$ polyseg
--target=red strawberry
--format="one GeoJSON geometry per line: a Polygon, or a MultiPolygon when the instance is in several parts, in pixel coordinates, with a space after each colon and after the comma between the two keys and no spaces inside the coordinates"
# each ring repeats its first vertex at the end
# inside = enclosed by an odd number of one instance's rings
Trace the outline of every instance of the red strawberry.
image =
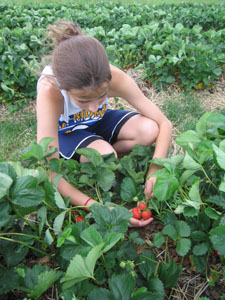
{"type": "Polygon", "coordinates": [[[150,81],[146,81],[146,82],[150,87],[151,83],[150,81]]]}
{"type": "Polygon", "coordinates": [[[78,215],[76,217],[76,222],[78,223],[85,220],[84,219],[82,216],[78,215]]]}
{"type": "Polygon", "coordinates": [[[215,250],[215,255],[219,257],[220,257],[220,255],[218,251],[219,250],[215,250]]]}
{"type": "Polygon", "coordinates": [[[140,209],[140,210],[144,210],[147,209],[147,204],[143,202],[140,202],[138,206],[140,209]]]}
{"type": "Polygon", "coordinates": [[[142,217],[144,220],[148,220],[150,217],[151,219],[152,213],[150,210],[146,210],[142,212],[142,217]]]}
{"type": "Polygon", "coordinates": [[[133,217],[133,218],[138,219],[142,218],[141,217],[141,210],[137,207],[136,207],[132,209],[133,217]]]}

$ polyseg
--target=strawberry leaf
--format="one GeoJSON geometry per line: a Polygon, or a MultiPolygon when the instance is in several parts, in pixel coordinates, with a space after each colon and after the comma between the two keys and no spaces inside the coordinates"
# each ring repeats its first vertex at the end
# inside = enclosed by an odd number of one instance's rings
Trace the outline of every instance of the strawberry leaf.
{"type": "Polygon", "coordinates": [[[126,177],[122,180],[121,187],[120,195],[123,200],[127,202],[131,202],[133,201],[133,197],[135,196],[137,191],[136,190],[136,185],[133,179],[129,177],[126,177]]]}
{"type": "Polygon", "coordinates": [[[181,256],[185,256],[188,252],[189,251],[191,246],[191,242],[190,240],[185,238],[180,238],[182,239],[179,239],[177,243],[176,252],[181,256]]]}
{"type": "Polygon", "coordinates": [[[177,284],[179,276],[182,270],[182,267],[178,265],[171,259],[170,259],[168,264],[161,264],[160,263],[158,272],[160,280],[163,282],[164,286],[165,289],[169,289],[174,287],[177,284]],[[167,275],[170,274],[170,276],[167,275]]]}
{"type": "Polygon", "coordinates": [[[224,244],[225,238],[225,225],[223,225],[222,226],[212,229],[209,233],[210,235],[210,239],[213,245],[213,248],[219,252],[221,256],[222,255],[225,255],[225,242],[224,244]]]}

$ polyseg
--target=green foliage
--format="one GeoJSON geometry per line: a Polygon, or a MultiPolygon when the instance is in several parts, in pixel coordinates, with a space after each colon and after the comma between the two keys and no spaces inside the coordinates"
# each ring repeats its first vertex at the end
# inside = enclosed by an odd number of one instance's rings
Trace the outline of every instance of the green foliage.
{"type": "Polygon", "coordinates": [[[53,23],[57,20],[63,19],[76,21],[84,30],[88,34],[92,35],[101,41],[105,47],[111,62],[125,69],[136,66],[144,70],[144,80],[150,80],[158,89],[173,82],[185,89],[211,87],[223,72],[224,60],[224,19],[225,11],[223,3],[214,5],[183,3],[166,5],[147,5],[139,4],[123,5],[119,3],[102,1],[94,3],[81,3],[75,2],[52,4],[31,4],[17,5],[15,14],[15,5],[0,5],[1,16],[0,35],[1,72],[0,77],[0,92],[7,103],[16,101],[19,107],[24,98],[33,98],[36,93],[36,81],[41,68],[41,57],[50,51],[51,47],[47,46],[45,39],[47,25],[53,23]]]}
{"type": "Polygon", "coordinates": [[[150,199],[148,204],[153,213],[155,220],[161,222],[163,226],[162,231],[155,234],[153,243],[145,242],[136,231],[129,232],[128,228],[132,214],[129,210],[138,201],[143,200],[144,177],[151,159],[152,148],[137,145],[129,155],[119,160],[113,155],[100,156],[94,149],[83,149],[79,152],[91,161],[83,164],[71,161],[53,159],[50,163],[46,159],[50,153],[54,153],[54,147],[47,153],[48,146],[52,139],[43,139],[39,144],[35,143],[25,150],[20,162],[0,162],[0,253],[1,263],[0,270],[3,275],[0,279],[0,294],[6,294],[12,291],[24,291],[29,298],[38,299],[55,283],[62,299],[77,297],[91,300],[100,297],[107,299],[165,299],[165,290],[175,287],[183,268],[172,260],[168,258],[168,244],[172,244],[181,260],[190,257],[193,265],[200,272],[204,271],[211,286],[219,279],[219,273],[208,267],[208,258],[216,249],[219,253],[221,261],[225,255],[224,237],[225,239],[224,188],[225,118],[223,114],[205,113],[197,123],[195,129],[184,132],[176,139],[185,152],[170,158],[152,160],[155,164],[163,166],[157,173],[157,180],[154,186],[155,199],[150,199]],[[81,210],[82,207],[71,207],[68,198],[64,199],[57,190],[57,183],[62,176],[79,188],[104,204],[93,204],[88,212],[81,210]],[[29,257],[51,257],[54,261],[54,268],[45,268],[37,264],[33,268],[29,268],[29,257]],[[164,260],[159,261],[152,247],[160,247],[165,244],[164,260]],[[98,169],[110,170],[109,179],[105,181],[98,173],[98,169]],[[84,221],[74,224],[74,213],[79,213],[84,217],[84,221]],[[49,169],[57,173],[54,183],[48,178],[49,169]],[[89,179],[86,185],[82,175],[89,179]],[[165,190],[160,194],[160,188],[165,190]]]}

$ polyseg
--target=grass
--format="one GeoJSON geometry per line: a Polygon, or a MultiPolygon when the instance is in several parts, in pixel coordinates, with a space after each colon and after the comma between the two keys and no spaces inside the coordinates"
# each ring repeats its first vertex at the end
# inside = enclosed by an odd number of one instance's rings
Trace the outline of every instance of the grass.
{"type": "Polygon", "coordinates": [[[193,130],[195,129],[195,125],[198,120],[203,114],[206,110],[200,106],[200,102],[197,96],[193,93],[181,93],[178,97],[174,99],[174,96],[170,96],[164,103],[162,109],[166,115],[172,122],[175,127],[176,127],[177,131],[182,132],[188,130],[193,130]]]}
{"type": "Polygon", "coordinates": [[[33,104],[28,106],[29,108],[13,113],[9,113],[5,107],[1,107],[0,112],[1,110],[0,125],[0,144],[5,146],[0,146],[0,158],[4,161],[12,160],[15,161],[19,159],[22,150],[36,140],[36,119],[35,112],[33,108],[33,104]]]}
{"type": "MultiPolygon", "coordinates": [[[[225,1],[223,0],[182,0],[184,1],[176,0],[139,0],[138,3],[149,4],[158,4],[156,5],[165,4],[178,4],[183,2],[188,3],[200,3],[211,4],[222,3],[225,1]]],[[[2,0],[0,4],[10,4],[17,5],[36,4],[46,4],[46,0],[2,0]]],[[[94,2],[94,3],[107,1],[109,0],[87,0],[89,1],[81,0],[48,0],[47,4],[51,3],[55,4],[56,3],[60,4],[67,3],[74,3],[72,2],[81,3],[85,2],[87,3],[94,2]]],[[[115,0],[110,0],[113,2],[120,2],[128,5],[133,3],[137,3],[137,1],[135,0],[119,0],[121,1],[115,0]]]]}

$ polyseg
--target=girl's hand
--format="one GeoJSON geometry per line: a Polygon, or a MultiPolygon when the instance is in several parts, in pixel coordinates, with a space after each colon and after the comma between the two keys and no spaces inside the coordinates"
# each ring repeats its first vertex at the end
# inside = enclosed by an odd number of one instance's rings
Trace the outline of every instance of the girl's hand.
{"type": "Polygon", "coordinates": [[[130,221],[130,227],[143,227],[147,225],[153,221],[154,220],[153,218],[147,219],[149,220],[140,219],[140,220],[133,218],[131,218],[130,221]]]}
{"type": "Polygon", "coordinates": [[[145,192],[146,200],[149,200],[149,197],[154,197],[153,191],[153,187],[156,181],[156,177],[151,177],[150,179],[146,180],[144,194],[145,192]]]}

